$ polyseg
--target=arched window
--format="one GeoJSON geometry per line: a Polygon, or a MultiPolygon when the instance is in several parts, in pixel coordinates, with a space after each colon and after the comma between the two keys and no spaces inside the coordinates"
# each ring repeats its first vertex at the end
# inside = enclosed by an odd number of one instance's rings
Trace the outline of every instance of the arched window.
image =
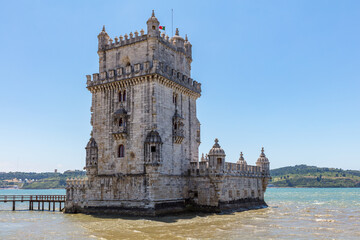
{"type": "Polygon", "coordinates": [[[123,118],[120,118],[119,122],[119,126],[123,126],[123,118]]]}
{"type": "Polygon", "coordinates": [[[123,93],[123,99],[122,99],[125,103],[126,99],[126,90],[124,90],[123,93]]]}
{"type": "Polygon", "coordinates": [[[124,145],[120,144],[122,145],[119,145],[118,150],[118,157],[120,158],[124,157],[124,145]]]}
{"type": "Polygon", "coordinates": [[[120,91],[118,95],[119,102],[123,101],[122,100],[122,92],[120,91]]]}

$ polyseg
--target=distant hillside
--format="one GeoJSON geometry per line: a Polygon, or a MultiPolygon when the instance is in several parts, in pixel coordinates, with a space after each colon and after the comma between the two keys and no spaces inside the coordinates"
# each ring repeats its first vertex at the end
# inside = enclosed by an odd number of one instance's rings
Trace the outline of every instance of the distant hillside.
{"type": "Polygon", "coordinates": [[[7,173],[3,172],[0,172],[0,188],[4,188],[15,187],[25,189],[42,189],[61,188],[65,188],[66,184],[66,179],[71,178],[81,178],[85,177],[85,171],[81,171],[75,170],[77,171],[66,171],[63,173],[48,172],[44,173],[24,172],[11,172],[7,173]]]}
{"type": "Polygon", "coordinates": [[[360,171],[352,170],[345,170],[334,168],[319,168],[315,166],[299,165],[294,166],[290,166],[271,170],[272,181],[270,183],[277,187],[360,187],[360,171]]]}

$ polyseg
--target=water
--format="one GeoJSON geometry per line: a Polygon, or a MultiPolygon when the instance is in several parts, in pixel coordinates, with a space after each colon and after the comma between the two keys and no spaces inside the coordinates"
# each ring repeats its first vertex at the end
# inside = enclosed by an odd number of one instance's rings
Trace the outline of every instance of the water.
{"type": "MultiPolygon", "coordinates": [[[[58,212],[27,211],[28,204],[17,204],[17,209],[25,209],[20,211],[11,212],[11,203],[0,203],[0,239],[356,239],[360,239],[360,188],[345,189],[285,188],[269,188],[266,193],[266,201],[270,208],[230,214],[186,214],[178,216],[151,218],[124,217],[120,218],[108,217],[99,217],[80,214],[65,214],[58,212]]],[[[65,194],[65,190],[0,190],[0,194],[65,194]]]]}

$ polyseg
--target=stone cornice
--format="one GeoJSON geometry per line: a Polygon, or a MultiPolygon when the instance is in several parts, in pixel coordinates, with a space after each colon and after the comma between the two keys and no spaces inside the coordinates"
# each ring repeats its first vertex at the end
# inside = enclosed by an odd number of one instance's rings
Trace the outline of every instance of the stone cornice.
{"type": "Polygon", "coordinates": [[[156,74],[148,74],[150,75],[145,75],[138,77],[133,77],[126,79],[124,79],[117,81],[101,83],[96,85],[89,86],[87,87],[88,89],[91,93],[95,93],[99,91],[102,91],[114,89],[118,90],[126,87],[135,85],[150,81],[156,81],[160,83],[177,91],[190,96],[196,99],[200,97],[202,95],[201,94],[193,91],[179,84],[160,75],[156,74]]]}
{"type": "Polygon", "coordinates": [[[135,64],[132,66],[128,66],[124,68],[119,68],[100,73],[93,74],[93,78],[89,75],[87,75],[87,88],[93,93],[99,91],[110,89],[119,89],[149,81],[156,81],[166,86],[188,95],[196,99],[201,96],[201,84],[195,81],[183,74],[171,68],[164,63],[155,61],[149,62],[135,64]]]}

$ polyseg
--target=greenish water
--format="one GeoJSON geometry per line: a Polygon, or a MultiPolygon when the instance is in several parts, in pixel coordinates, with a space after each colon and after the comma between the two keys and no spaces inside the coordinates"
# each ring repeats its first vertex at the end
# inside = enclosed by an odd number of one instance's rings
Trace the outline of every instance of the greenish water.
{"type": "MultiPolygon", "coordinates": [[[[17,204],[17,209],[25,209],[19,211],[11,212],[11,203],[0,203],[0,239],[360,239],[360,188],[328,188],[324,189],[314,188],[269,188],[266,193],[266,201],[269,205],[269,208],[229,214],[187,214],[176,216],[153,218],[146,218],[124,217],[119,218],[109,217],[98,217],[80,214],[65,214],[57,212],[27,211],[28,204],[17,204]]],[[[64,194],[65,190],[0,190],[0,194],[64,194]]]]}

